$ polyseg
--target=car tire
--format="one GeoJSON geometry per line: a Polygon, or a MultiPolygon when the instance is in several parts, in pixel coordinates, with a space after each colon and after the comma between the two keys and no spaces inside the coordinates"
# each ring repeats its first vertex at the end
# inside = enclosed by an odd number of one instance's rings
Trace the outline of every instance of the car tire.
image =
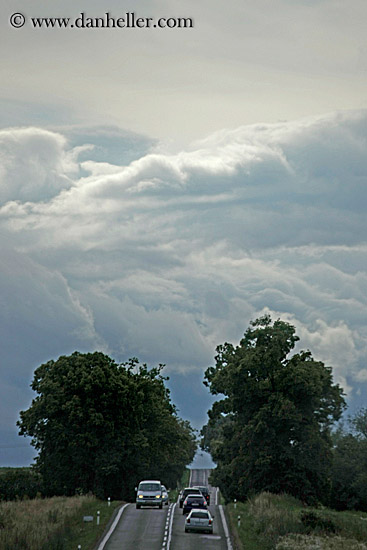
{"type": "Polygon", "coordinates": [[[163,508],[163,504],[160,504],[159,507],[159,509],[162,509],[163,508]]]}
{"type": "Polygon", "coordinates": [[[136,509],[140,509],[142,507],[140,505],[136,504],[136,509]]]}

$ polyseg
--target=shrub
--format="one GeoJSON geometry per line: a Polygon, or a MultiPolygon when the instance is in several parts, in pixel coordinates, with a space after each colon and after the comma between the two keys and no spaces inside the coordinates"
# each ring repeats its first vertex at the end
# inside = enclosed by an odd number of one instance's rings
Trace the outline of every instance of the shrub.
{"type": "Polygon", "coordinates": [[[338,527],[337,527],[332,519],[328,517],[322,516],[312,510],[305,510],[301,512],[301,520],[303,524],[306,528],[309,533],[312,530],[316,531],[320,531],[330,533],[335,533],[339,531],[338,527]]]}
{"type": "Polygon", "coordinates": [[[290,532],[299,532],[303,531],[303,527],[298,515],[289,504],[291,501],[293,505],[298,501],[292,497],[288,497],[288,495],[276,495],[265,492],[250,499],[249,504],[249,510],[256,532],[265,539],[275,544],[279,537],[290,532]]]}

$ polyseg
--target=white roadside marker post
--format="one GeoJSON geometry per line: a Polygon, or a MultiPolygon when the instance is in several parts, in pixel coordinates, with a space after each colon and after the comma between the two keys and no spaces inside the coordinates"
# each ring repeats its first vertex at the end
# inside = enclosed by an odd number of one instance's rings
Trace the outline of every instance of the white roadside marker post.
{"type": "Polygon", "coordinates": [[[97,511],[97,525],[101,524],[100,523],[100,511],[97,511]]]}
{"type": "Polygon", "coordinates": [[[236,509],[237,505],[237,501],[238,500],[234,499],[234,509],[236,509]]]}
{"type": "Polygon", "coordinates": [[[241,517],[242,516],[238,515],[238,527],[240,527],[241,521],[241,517]]]}

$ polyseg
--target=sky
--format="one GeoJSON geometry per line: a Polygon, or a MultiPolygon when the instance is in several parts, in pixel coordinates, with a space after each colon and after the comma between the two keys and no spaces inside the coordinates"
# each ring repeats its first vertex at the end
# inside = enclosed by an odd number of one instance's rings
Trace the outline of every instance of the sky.
{"type": "Polygon", "coordinates": [[[205,369],[214,364],[215,348],[226,341],[237,344],[252,320],[267,312],[295,325],[301,349],[310,349],[314,357],[333,368],[334,381],[344,387],[349,413],[367,405],[367,220],[367,41],[365,34],[367,7],[364,0],[302,0],[154,1],[56,0],[52,3],[3,0],[0,7],[0,312],[0,466],[27,466],[36,455],[26,439],[17,436],[16,422],[35,396],[30,387],[34,371],[42,363],[74,352],[104,351],[119,363],[135,356],[152,366],[165,362],[171,396],[181,416],[200,429],[214,400],[202,383],[205,369]],[[132,11],[138,17],[158,19],[192,18],[193,28],[77,28],[76,18],[123,18],[132,11]],[[73,28],[32,28],[31,17],[69,17],[73,28]],[[13,28],[9,21],[13,13],[24,15],[24,27],[13,28]]]}

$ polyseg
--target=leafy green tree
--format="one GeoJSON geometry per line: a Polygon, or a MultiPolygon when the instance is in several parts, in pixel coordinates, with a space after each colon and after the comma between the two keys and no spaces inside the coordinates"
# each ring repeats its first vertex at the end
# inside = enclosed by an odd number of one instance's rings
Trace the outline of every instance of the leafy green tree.
{"type": "MultiPolygon", "coordinates": [[[[56,361],[51,360],[36,369],[31,387],[38,394],[27,411],[20,411],[19,434],[33,437],[32,443],[39,452],[36,462],[36,468],[42,476],[46,493],[71,495],[77,491],[86,492],[91,491],[100,496],[110,496],[114,498],[133,498],[135,485],[141,478],[164,474],[167,469],[172,468],[171,456],[177,456],[178,447],[185,448],[181,456],[189,462],[194,455],[196,446],[192,428],[177,417],[175,408],[170,401],[169,392],[165,385],[165,379],[161,374],[163,365],[150,369],[144,364],[140,365],[137,359],[131,359],[128,363],[116,364],[114,360],[99,352],[83,354],[76,352],[69,356],[62,356],[56,361]],[[162,444],[159,448],[159,437],[162,436],[162,444]]],[[[179,479],[185,465],[177,457],[176,464],[176,473],[179,479]]]]}
{"type": "Polygon", "coordinates": [[[331,453],[330,427],[340,416],[345,405],[342,389],[337,385],[333,385],[331,368],[313,359],[310,351],[304,351],[288,356],[299,339],[295,333],[295,327],[278,319],[272,324],[271,317],[267,315],[251,323],[238,347],[228,343],[218,346],[215,366],[207,369],[204,382],[215,395],[225,395],[224,399],[217,401],[209,412],[209,421],[203,432],[204,438],[202,444],[211,454],[217,465],[212,481],[219,485],[226,499],[246,499],[249,495],[265,490],[277,493],[287,492],[307,502],[327,499],[330,483],[331,453]]]}
{"type": "Polygon", "coordinates": [[[360,439],[367,441],[367,408],[361,408],[353,417],[349,417],[349,425],[351,426],[352,430],[356,435],[360,439]]]}

